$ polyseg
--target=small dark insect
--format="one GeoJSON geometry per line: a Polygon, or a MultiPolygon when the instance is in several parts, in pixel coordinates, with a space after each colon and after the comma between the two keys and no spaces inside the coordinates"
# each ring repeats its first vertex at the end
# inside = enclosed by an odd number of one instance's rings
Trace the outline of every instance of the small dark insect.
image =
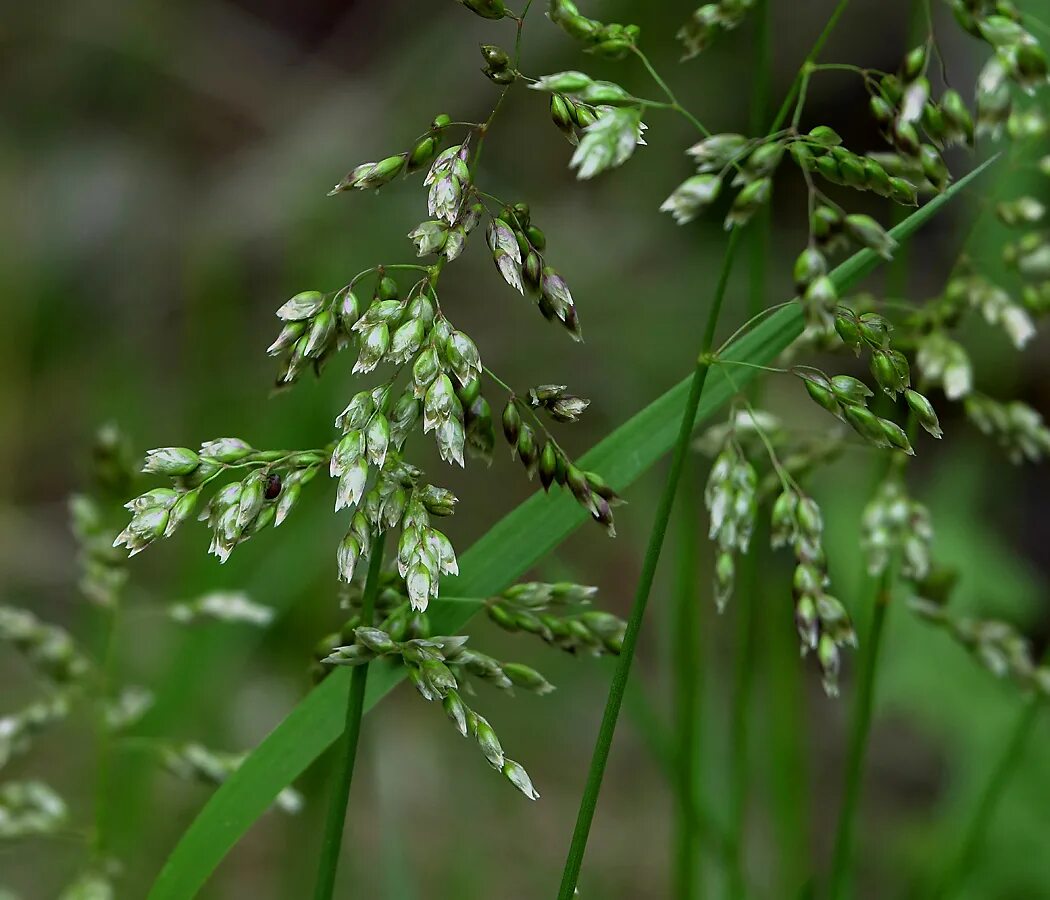
{"type": "Polygon", "coordinates": [[[279,496],[282,486],[282,481],[279,474],[274,473],[270,475],[266,483],[264,495],[266,500],[273,500],[279,496]]]}

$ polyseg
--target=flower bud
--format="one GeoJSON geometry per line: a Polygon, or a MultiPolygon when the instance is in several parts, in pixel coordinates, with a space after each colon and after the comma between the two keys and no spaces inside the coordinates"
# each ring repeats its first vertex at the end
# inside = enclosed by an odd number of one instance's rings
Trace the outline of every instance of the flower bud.
{"type": "Polygon", "coordinates": [[[927,56],[926,53],[926,45],[919,45],[911,50],[906,56],[902,64],[901,73],[902,78],[906,81],[912,81],[920,76],[925,69],[927,56]]]}
{"type": "Polygon", "coordinates": [[[394,364],[400,364],[406,362],[418,352],[425,338],[425,330],[423,322],[419,319],[409,319],[394,332],[390,342],[389,361],[394,364]]]}
{"type": "Polygon", "coordinates": [[[849,347],[853,348],[859,355],[861,344],[860,330],[855,315],[840,308],[836,313],[834,323],[836,331],[843,342],[849,347]]]}
{"type": "Polygon", "coordinates": [[[439,253],[444,249],[449,237],[449,228],[447,224],[439,220],[429,220],[420,224],[406,236],[416,245],[417,256],[422,257],[430,254],[439,253]]]}
{"type": "Polygon", "coordinates": [[[465,385],[481,373],[482,367],[478,350],[473,341],[465,333],[458,331],[454,331],[449,336],[445,344],[445,353],[449,363],[461,384],[465,385]]]}
{"type": "Polygon", "coordinates": [[[510,65],[511,61],[510,57],[504,49],[492,44],[481,44],[480,49],[481,53],[487,65],[494,70],[506,69],[510,65]]]}
{"type": "Polygon", "coordinates": [[[253,453],[253,448],[246,442],[237,438],[220,438],[202,444],[199,453],[201,457],[223,463],[233,463],[241,460],[253,453]]]}
{"type": "Polygon", "coordinates": [[[144,473],[158,474],[170,476],[183,476],[188,475],[195,471],[200,464],[200,459],[197,453],[187,448],[169,447],[149,450],[143,468],[144,473]]]}
{"type": "Polygon", "coordinates": [[[329,469],[331,477],[339,477],[344,473],[364,455],[366,443],[362,430],[352,429],[345,433],[336,446],[331,455],[329,469]]]}
{"type": "Polygon", "coordinates": [[[897,370],[889,354],[882,350],[876,350],[872,352],[871,365],[871,371],[879,385],[885,393],[892,397],[899,391],[903,389],[897,370]]]}
{"type": "Polygon", "coordinates": [[[364,331],[361,337],[359,355],[352,370],[353,374],[370,372],[376,368],[389,349],[391,340],[389,329],[385,322],[373,326],[364,331]]]}
{"type": "Polygon", "coordinates": [[[331,310],[325,309],[318,313],[313,319],[306,337],[306,342],[302,350],[302,355],[309,358],[320,358],[329,348],[330,341],[334,333],[335,323],[335,318],[331,310]]]}
{"type": "Polygon", "coordinates": [[[540,672],[528,666],[517,663],[506,663],[501,666],[503,672],[514,686],[532,691],[542,696],[553,692],[555,688],[540,672]]]}
{"type": "Polygon", "coordinates": [[[772,180],[768,177],[763,177],[750,182],[742,188],[735,198],[724,223],[727,231],[746,224],[758,209],[769,201],[772,188],[772,180]]]}
{"type": "Polygon", "coordinates": [[[501,769],[502,774],[520,791],[531,800],[539,799],[539,794],[534,787],[525,769],[518,763],[512,760],[506,759],[501,769]]]}
{"type": "Polygon", "coordinates": [[[386,458],[387,451],[390,441],[390,426],[387,418],[382,412],[377,412],[372,418],[367,428],[365,439],[369,461],[378,469],[381,469],[386,458]]]}
{"type": "Polygon", "coordinates": [[[844,224],[847,232],[854,240],[866,247],[873,250],[885,259],[890,259],[897,245],[896,241],[871,217],[863,214],[853,214],[846,216],[844,224]]]}
{"type": "Polygon", "coordinates": [[[827,264],[824,255],[813,247],[807,247],[797,258],[794,267],[794,277],[797,289],[802,292],[816,279],[826,274],[827,270],[827,264]]]}
{"type": "Polygon", "coordinates": [[[538,466],[540,481],[545,491],[549,491],[551,486],[554,481],[557,467],[557,458],[558,454],[552,441],[547,440],[544,445],[540,455],[538,466]]]}
{"type": "Polygon", "coordinates": [[[505,438],[510,445],[516,446],[517,444],[522,424],[515,400],[511,399],[504,408],[502,415],[502,427],[505,438]]]}
{"type": "Polygon", "coordinates": [[[878,421],[884,435],[891,445],[895,448],[901,450],[909,455],[914,455],[914,452],[906,433],[900,426],[890,420],[884,419],[879,419],[878,421]]]}
{"type": "Polygon", "coordinates": [[[520,429],[516,446],[517,456],[525,467],[530,480],[536,470],[539,453],[536,444],[533,430],[526,424],[522,423],[520,429]]]}
{"type": "Polygon", "coordinates": [[[368,392],[363,391],[356,394],[335,421],[335,425],[343,431],[360,430],[366,423],[374,408],[374,401],[368,392]]]}
{"type": "Polygon", "coordinates": [[[480,16],[487,19],[502,19],[507,13],[503,0],[457,0],[464,6],[471,11],[480,16]]]}
{"type": "Polygon", "coordinates": [[[861,436],[877,447],[887,449],[891,443],[881,425],[881,419],[865,407],[850,404],[842,407],[843,416],[849,425],[861,436]]]}
{"type": "Polygon", "coordinates": [[[574,123],[570,103],[568,99],[557,93],[553,93],[550,102],[550,117],[558,129],[568,136],[575,138],[574,123]]]}
{"type": "Polygon", "coordinates": [[[354,636],[357,643],[362,645],[376,655],[382,655],[392,653],[398,650],[398,646],[387,633],[377,628],[365,626],[360,626],[355,629],[354,636]]]}
{"type": "Polygon", "coordinates": [[[277,311],[276,315],[284,321],[302,321],[310,319],[321,309],[325,301],[325,295],[318,291],[307,291],[297,294],[283,304],[277,311]]]}
{"type": "Polygon", "coordinates": [[[438,516],[448,516],[453,514],[457,499],[455,495],[449,490],[431,485],[427,485],[421,493],[421,501],[429,513],[438,516]]]}
{"type": "Polygon", "coordinates": [[[460,734],[465,737],[467,734],[467,729],[466,710],[465,705],[456,690],[450,689],[447,692],[443,700],[443,707],[449,719],[460,734]]]}
{"type": "Polygon", "coordinates": [[[335,505],[335,511],[357,505],[363,496],[368,473],[368,463],[364,458],[360,458],[356,462],[352,463],[340,477],[337,487],[335,505]]]}
{"type": "Polygon", "coordinates": [[[439,139],[436,135],[428,134],[417,142],[410,151],[406,167],[408,173],[414,172],[431,164],[439,146],[439,139]]]}
{"type": "Polygon", "coordinates": [[[167,523],[164,532],[164,537],[171,536],[179,525],[193,513],[200,496],[200,488],[182,493],[170,509],[167,523]]]}
{"type": "Polygon", "coordinates": [[[913,206],[917,205],[917,194],[914,186],[902,177],[890,177],[890,198],[900,204],[913,206]]]}
{"type": "Polygon", "coordinates": [[[492,727],[484,717],[474,714],[472,718],[467,719],[470,723],[472,733],[489,763],[496,769],[502,769],[505,759],[501,745],[492,727]]]}
{"type": "Polygon", "coordinates": [[[876,313],[862,313],[858,319],[858,328],[861,336],[873,349],[884,348],[887,344],[890,327],[888,322],[880,315],[876,313]]]}
{"type": "Polygon", "coordinates": [[[922,427],[935,438],[941,438],[943,434],[935,411],[929,400],[919,392],[907,388],[904,393],[907,402],[922,427]]]}
{"type": "Polygon", "coordinates": [[[387,183],[399,174],[403,169],[406,163],[406,157],[403,153],[388,157],[376,163],[366,177],[357,186],[361,188],[375,188],[387,183]]]}
{"type": "Polygon", "coordinates": [[[836,375],[831,380],[831,388],[836,398],[845,403],[865,405],[867,398],[873,396],[873,392],[861,381],[853,376],[845,375],[836,375]]]}

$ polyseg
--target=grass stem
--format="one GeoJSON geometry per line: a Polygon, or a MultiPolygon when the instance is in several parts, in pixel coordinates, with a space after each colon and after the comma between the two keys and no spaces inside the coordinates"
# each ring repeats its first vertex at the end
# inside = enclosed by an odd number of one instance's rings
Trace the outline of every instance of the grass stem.
{"type": "MultiPolygon", "coordinates": [[[[759,571],[764,529],[757,528],[752,551],[741,559],[739,585],[734,601],[737,629],[737,636],[731,697],[729,767],[730,800],[727,830],[729,838],[726,865],[730,899],[743,900],[747,890],[746,857],[747,808],[750,790],[749,719],[753,692],[756,644],[755,613],[760,585],[759,571]]],[[[755,9],[755,54],[750,116],[752,132],[758,133],[767,119],[772,78],[769,0],[760,0],[755,9]]],[[[747,314],[749,320],[759,315],[766,304],[767,281],[766,260],[768,254],[771,223],[770,209],[767,205],[757,213],[750,234],[750,274],[747,314]]],[[[757,401],[760,389],[759,380],[754,379],[749,390],[750,401],[757,401]]]]}
{"type": "Polygon", "coordinates": [[[686,457],[703,389],[711,366],[710,353],[734,258],[742,232],[738,229],[731,233],[701,342],[701,347],[691,381],[667,478],[657,508],[621,650],[614,673],[563,873],[558,900],[573,900],[621,705],[658,562],[686,457]]]}
{"type": "MultiPolygon", "coordinates": [[[[674,707],[675,835],[674,843],[673,896],[682,900],[695,900],[699,895],[701,833],[696,810],[698,792],[702,788],[700,750],[701,701],[704,669],[699,616],[698,577],[698,553],[700,534],[696,508],[691,504],[681,504],[678,520],[677,578],[674,590],[672,654],[674,707]]],[[[682,478],[682,491],[688,497],[696,495],[696,474],[694,465],[686,465],[682,478]]]]}
{"type": "Polygon", "coordinates": [[[1029,739],[1043,704],[1043,698],[1037,695],[1030,698],[1021,712],[980,794],[972,816],[965,829],[958,851],[933,896],[937,900],[950,900],[955,897],[976,864],[989,828],[1002,797],[1021,760],[1024,748],[1029,739]]]}
{"type": "Polygon", "coordinates": [[[849,895],[850,877],[857,812],[861,793],[862,779],[874,704],[874,692],[880,647],[893,587],[893,566],[887,566],[878,580],[870,625],[865,640],[848,740],[844,788],[834,846],[829,895],[832,900],[842,900],[849,895]]]}
{"type": "MultiPolygon", "coordinates": [[[[315,900],[331,900],[333,895],[360,733],[369,665],[366,663],[357,667],[353,671],[347,696],[346,723],[343,735],[337,747],[336,767],[333,774],[330,804],[323,837],[317,880],[314,895],[315,900]]],[[[362,600],[361,621],[369,625],[373,617],[385,542],[385,534],[381,532],[374,538],[362,600]]]]}

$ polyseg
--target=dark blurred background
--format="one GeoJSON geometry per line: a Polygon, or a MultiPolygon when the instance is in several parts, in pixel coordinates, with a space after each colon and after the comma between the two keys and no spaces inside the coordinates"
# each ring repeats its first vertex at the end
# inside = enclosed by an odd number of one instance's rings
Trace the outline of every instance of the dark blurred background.
{"type": "MultiPolygon", "coordinates": [[[[235,434],[260,447],[318,447],[353,390],[347,360],[271,399],[272,364],[262,351],[276,332],[275,307],[299,289],[331,290],[374,263],[414,261],[405,233],[425,216],[425,199],[414,179],[373,194],[324,195],[353,164],[403,150],[437,113],[481,121],[499,91],[479,71],[478,41],[513,44],[513,24],[484,22],[449,0],[360,2],[58,0],[4,5],[0,14],[0,285],[0,597],[89,635],[93,614],[75,592],[75,549],[67,527],[66,496],[87,482],[92,435],[102,422],[119,422],[138,450],[235,434]]],[[[490,135],[478,180],[496,195],[527,200],[578,302],[587,342],[575,347],[500,282],[482,245],[472,246],[442,278],[443,306],[478,343],[486,362],[516,386],[559,380],[594,401],[584,421],[564,435],[569,450],[581,452],[688,372],[725,239],[718,223],[678,228],[656,206],[690,171],[682,150],[696,138],[685,121],[652,111],[647,145],[628,166],[579,185],[566,168],[571,148],[548,120],[545,96],[514,90],[490,135]]],[[[532,775],[544,799],[526,804],[450,729],[441,712],[402,687],[368,718],[348,833],[347,897],[530,899],[554,894],[611,669],[476,625],[489,652],[537,665],[560,689],[549,698],[481,696],[478,705],[532,775]]],[[[132,562],[132,607],[119,634],[120,671],[158,693],[145,730],[230,750],[252,748],[304,694],[309,648],[339,621],[333,554],[341,531],[320,483],[285,526],[242,547],[223,568],[204,553],[208,534],[195,524],[132,562]],[[280,613],[264,634],[219,625],[187,634],[148,611],[216,587],[242,587],[280,613]]],[[[916,621],[901,601],[891,611],[858,845],[859,897],[903,897],[952,852],[979,785],[1023,701],[1011,685],[995,681],[945,637],[916,621]]],[[[770,684],[768,660],[790,637],[788,561],[778,557],[762,590],[754,708],[748,870],[757,897],[783,898],[784,853],[803,871],[826,864],[838,801],[852,671],[848,662],[843,699],[826,700],[809,660],[798,663],[798,685],[770,684]],[[798,723],[799,744],[785,747],[770,735],[783,717],[798,723]],[[786,844],[778,804],[797,818],[786,844]]],[[[1013,466],[950,410],[943,445],[922,447],[912,485],[933,510],[939,556],[962,570],[957,609],[1008,618],[1040,641],[1047,630],[1047,471],[1013,466]]],[[[635,674],[638,689],[621,724],[586,863],[584,897],[667,898],[672,796],[647,723],[668,720],[669,574],[658,581],[635,674]]],[[[587,11],[603,19],[639,22],[647,52],[687,105],[714,131],[747,130],[753,35],[749,22],[695,61],[680,66],[674,33],[693,5],[680,3],[590,2],[587,11]]],[[[1050,898],[1048,722],[1041,720],[965,893],[972,898],[1050,898]]],[[[324,766],[302,779],[308,807],[297,819],[269,813],[227,858],[202,897],[293,898],[309,895],[324,807],[324,766]]],[[[167,853],[209,794],[151,771],[131,756],[121,760],[113,802],[116,852],[126,867],[119,896],[143,897],[167,853]]],[[[606,606],[626,615],[663,466],[630,490],[615,542],[586,527],[533,573],[599,584],[606,606]]],[[[716,818],[723,819],[734,612],[715,616],[703,576],[705,794],[716,818]]],[[[814,486],[825,507],[833,576],[861,623],[868,617],[850,594],[859,579],[858,518],[878,462],[866,452],[850,453],[814,486]]],[[[829,44],[823,58],[894,70],[906,49],[910,3],[855,0],[829,44]]],[[[462,549],[533,489],[501,452],[492,467],[440,475],[462,498],[448,532],[462,549]]],[[[1005,339],[979,327],[970,343],[981,389],[1050,410],[1046,337],[1018,358],[1005,339]]],[[[913,244],[906,292],[917,300],[939,291],[984,193],[1014,177],[999,172],[936,218],[913,244]]],[[[41,738],[38,753],[12,762],[4,776],[42,775],[67,795],[81,820],[90,815],[92,764],[86,722],[41,738]]],[[[575,67],[619,81],[643,96],[658,94],[638,62],[596,62],[545,20],[538,0],[526,26],[522,70],[533,75],[575,67]]],[[[28,898],[53,898],[82,861],[77,845],[34,843],[0,848],[0,883],[28,898]]],[[[803,124],[831,123],[858,152],[877,147],[858,78],[831,73],[815,79],[803,124]]],[[[777,104],[834,4],[774,1],[775,94],[777,104]]],[[[769,303],[790,297],[790,264],[805,239],[804,186],[792,175],[777,182],[769,303]]],[[[953,80],[971,86],[984,54],[938,2],[934,9],[953,80]]],[[[19,659],[0,648],[1,713],[34,696],[19,659]]],[[[766,404],[787,419],[818,419],[797,386],[772,382],[766,404]]],[[[747,272],[738,267],[725,334],[743,319],[747,272]]],[[[717,857],[706,858],[704,875],[712,892],[722,883],[717,857]]],[[[849,202],[887,219],[890,211],[866,196],[849,202]]],[[[706,527],[699,496],[685,498],[706,527]]]]}

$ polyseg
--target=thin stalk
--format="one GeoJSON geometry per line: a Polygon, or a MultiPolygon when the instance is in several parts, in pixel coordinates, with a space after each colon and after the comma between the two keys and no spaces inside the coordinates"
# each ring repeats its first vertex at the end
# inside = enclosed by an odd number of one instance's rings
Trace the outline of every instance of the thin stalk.
{"type": "MultiPolygon", "coordinates": [[[[674,592],[672,657],[673,675],[675,756],[674,760],[676,809],[673,896],[682,900],[695,900],[699,895],[700,861],[700,829],[696,814],[697,795],[701,788],[700,765],[700,735],[702,687],[704,674],[700,633],[697,558],[700,536],[696,510],[692,504],[681,504],[678,518],[677,577],[674,592]]],[[[696,496],[696,466],[688,465],[683,472],[682,489],[686,497],[696,496]]]]}
{"type": "MultiPolygon", "coordinates": [[[[844,787],[833,854],[830,887],[830,900],[842,900],[849,897],[856,821],[862,788],[862,781],[874,703],[874,694],[880,645],[893,588],[895,564],[891,562],[884,569],[877,582],[867,645],[861,667],[849,737],[844,787]]],[[[888,291],[902,292],[908,281],[909,257],[899,247],[886,282],[888,291]]],[[[913,0],[909,16],[908,35],[909,43],[913,42],[922,26],[923,0],[913,0]]],[[[892,469],[897,468],[897,477],[901,477],[904,456],[889,461],[882,477],[894,477],[892,469]]],[[[913,441],[917,428],[917,420],[913,412],[909,414],[907,429],[909,437],[913,441]]],[[[900,208],[894,205],[894,225],[900,221],[900,208]]]]}
{"type": "MultiPolygon", "coordinates": [[[[728,826],[729,843],[726,863],[730,898],[744,900],[747,884],[745,855],[750,768],[749,751],[749,714],[752,700],[756,653],[755,611],[760,584],[759,565],[763,530],[758,528],[752,551],[741,560],[740,575],[734,603],[737,633],[730,721],[729,779],[730,795],[728,826]]],[[[767,118],[772,77],[771,45],[768,0],[760,0],[755,9],[756,23],[754,73],[750,115],[752,132],[758,132],[767,118]]],[[[758,316],[766,303],[767,276],[766,269],[771,223],[771,211],[766,205],[758,213],[750,234],[750,278],[747,311],[748,319],[758,316]]],[[[757,401],[760,389],[757,377],[749,390],[750,401],[757,401]]]]}
{"type": "Polygon", "coordinates": [[[849,4],[849,0],[839,0],[839,1],[807,56],[780,108],[769,131],[773,132],[778,130],[784,123],[790,114],[802,87],[807,82],[813,64],[825,45],[839,19],[849,4]]]}
{"type": "MultiPolygon", "coordinates": [[[[834,846],[829,891],[830,900],[842,900],[849,896],[855,827],[862,786],[862,781],[874,704],[875,683],[882,636],[896,577],[897,559],[891,558],[874,583],[872,616],[861,660],[849,733],[843,791],[834,846]]],[[[893,454],[888,456],[875,485],[874,490],[887,478],[903,478],[904,465],[908,457],[903,454],[893,454]]],[[[909,440],[914,442],[918,428],[918,420],[913,410],[908,417],[906,429],[909,440]]],[[[871,584],[871,579],[865,575],[865,584],[871,584]]]]}
{"type": "Polygon", "coordinates": [[[972,816],[967,825],[958,852],[933,897],[937,900],[949,900],[957,894],[976,863],[987,833],[1000,801],[1018,766],[1024,747],[1028,741],[1043,704],[1043,697],[1036,695],[1029,699],[1019,716],[985,785],[980,794],[972,816]]]}
{"type": "Polygon", "coordinates": [[[621,650],[613,676],[561,882],[558,900],[572,900],[574,895],[621,705],[658,562],[689,445],[704,385],[711,367],[710,353],[732,265],[742,232],[738,229],[731,233],[701,342],[700,348],[672,457],[671,466],[657,508],[621,650]]]}
{"type": "Polygon", "coordinates": [[[858,677],[856,698],[850,727],[845,772],[845,783],[834,847],[830,885],[830,900],[842,900],[848,896],[856,816],[861,792],[861,784],[872,717],[877,666],[882,637],[893,586],[892,566],[887,566],[880,577],[873,606],[872,616],[858,677]]]}
{"type": "MultiPolygon", "coordinates": [[[[338,756],[333,778],[329,810],[322,842],[318,874],[314,895],[315,900],[331,900],[333,895],[359,739],[369,664],[365,663],[354,669],[348,691],[344,734],[338,746],[338,756]]],[[[361,621],[369,625],[373,617],[386,535],[381,531],[374,539],[362,600],[361,621]]]]}
{"type": "Polygon", "coordinates": [[[763,617],[764,650],[762,657],[768,667],[766,675],[769,731],[770,788],[778,861],[776,883],[782,885],[784,896],[793,896],[808,874],[811,864],[809,789],[809,762],[804,740],[806,731],[803,682],[792,606],[788,596],[787,601],[773,604],[763,617]]]}
{"type": "Polygon", "coordinates": [[[650,101],[644,101],[644,105],[672,110],[685,118],[705,137],[710,137],[711,133],[691,112],[682,105],[666,82],[659,74],[642,50],[636,46],[632,46],[633,51],[639,58],[648,72],[668,99],[669,104],[661,104],[650,101]]]}
{"type": "MultiPolygon", "coordinates": [[[[97,753],[95,792],[94,827],[91,850],[94,859],[101,859],[106,851],[109,834],[108,814],[112,807],[109,801],[112,777],[113,736],[106,720],[105,703],[99,702],[95,724],[96,731],[97,753]]],[[[105,620],[101,647],[99,697],[105,700],[111,690],[116,660],[117,633],[119,628],[121,601],[118,597],[114,607],[104,610],[105,620]]]]}
{"type": "MultiPolygon", "coordinates": [[[[911,242],[905,242],[896,248],[893,258],[887,270],[885,291],[888,295],[896,297],[902,296],[906,288],[911,252],[911,242]]],[[[907,29],[908,46],[913,46],[919,42],[921,35],[927,26],[925,9],[923,0],[913,0],[911,7],[907,29]]],[[[906,207],[895,203],[891,207],[891,226],[897,226],[906,216],[906,207]]]]}

